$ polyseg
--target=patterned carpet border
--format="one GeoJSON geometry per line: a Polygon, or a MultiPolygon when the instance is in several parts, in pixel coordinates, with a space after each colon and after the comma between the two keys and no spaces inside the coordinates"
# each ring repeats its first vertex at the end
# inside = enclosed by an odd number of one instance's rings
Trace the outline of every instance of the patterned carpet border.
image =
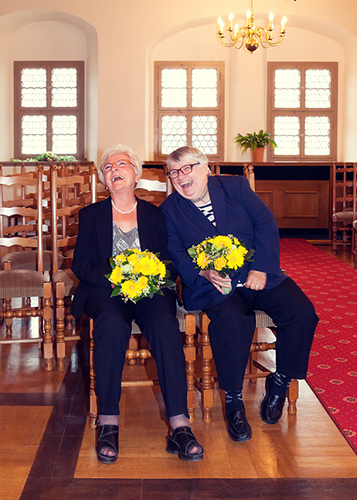
{"type": "Polygon", "coordinates": [[[287,239],[281,239],[281,266],[288,274],[303,290],[312,301],[320,320],[315,335],[310,357],[307,382],[357,455],[357,349],[356,345],[357,333],[357,269],[353,268],[301,239],[287,239]]]}

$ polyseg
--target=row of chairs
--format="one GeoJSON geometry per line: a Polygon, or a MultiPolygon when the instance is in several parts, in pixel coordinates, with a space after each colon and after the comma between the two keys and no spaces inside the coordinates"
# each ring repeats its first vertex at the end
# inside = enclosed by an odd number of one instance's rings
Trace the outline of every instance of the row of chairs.
{"type": "Polygon", "coordinates": [[[46,171],[41,163],[33,171],[4,176],[0,174],[0,296],[3,301],[3,309],[0,313],[0,319],[5,319],[6,336],[0,340],[0,344],[37,342],[42,345],[46,371],[53,370],[53,320],[54,310],[53,288],[58,270],[70,266],[70,259],[65,255],[72,250],[76,239],[79,209],[86,204],[95,201],[95,169],[94,164],[84,171],[80,171],[80,165],[76,164],[71,167],[65,164],[49,166],[46,171]],[[25,337],[14,338],[12,331],[13,318],[27,318],[39,317],[39,335],[31,334],[25,337]],[[12,303],[15,299],[17,303],[14,308],[12,303]]]}

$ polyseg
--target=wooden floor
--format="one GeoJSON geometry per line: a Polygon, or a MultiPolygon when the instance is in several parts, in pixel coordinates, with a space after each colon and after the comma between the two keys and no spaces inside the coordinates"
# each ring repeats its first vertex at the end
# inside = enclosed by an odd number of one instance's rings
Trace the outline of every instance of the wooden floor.
{"type": "MultiPolygon", "coordinates": [[[[101,464],[97,461],[94,449],[95,433],[86,422],[88,383],[88,343],[85,338],[78,343],[67,342],[67,371],[45,372],[37,345],[24,345],[0,346],[0,500],[25,500],[94,499],[109,498],[158,500],[165,499],[274,499],[349,500],[356,497],[357,481],[357,457],[318,401],[305,382],[301,382],[297,416],[287,416],[286,411],[276,426],[265,425],[259,417],[259,408],[264,392],[263,380],[254,385],[245,381],[244,398],[248,417],[253,430],[253,438],[247,443],[234,443],[228,438],[224,416],[224,403],[221,391],[216,387],[212,424],[202,423],[200,407],[196,408],[196,419],[192,426],[197,437],[205,449],[204,461],[196,463],[186,463],[165,451],[165,442],[168,430],[159,387],[124,387],[120,408],[120,448],[118,461],[110,466],[101,464]]],[[[154,362],[150,360],[146,366],[125,366],[124,379],[156,378],[154,362]]],[[[339,251],[339,257],[349,263],[349,252],[339,251]]],[[[19,328],[26,326],[18,320],[14,329],[14,335],[19,334],[19,328]]],[[[28,327],[34,327],[35,320],[28,320],[28,327]]],[[[330,253],[330,247],[319,247],[330,253]]]]}

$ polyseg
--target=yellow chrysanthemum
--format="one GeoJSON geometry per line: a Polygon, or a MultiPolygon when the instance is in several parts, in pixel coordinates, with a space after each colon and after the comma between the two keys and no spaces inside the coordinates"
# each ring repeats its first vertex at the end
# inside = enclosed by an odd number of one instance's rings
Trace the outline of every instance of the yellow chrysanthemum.
{"type": "Polygon", "coordinates": [[[120,263],[126,260],[126,256],[122,254],[120,254],[114,257],[114,262],[117,264],[115,265],[120,265],[120,263]]]}
{"type": "Polygon", "coordinates": [[[233,248],[232,247],[232,243],[231,239],[227,236],[220,236],[222,235],[215,237],[212,242],[219,248],[221,249],[225,247],[229,249],[233,248]]]}
{"type": "Polygon", "coordinates": [[[139,261],[139,255],[135,254],[131,254],[133,255],[128,256],[127,260],[133,267],[133,273],[138,273],[140,272],[139,261]]]}
{"type": "Polygon", "coordinates": [[[130,280],[128,280],[122,284],[122,290],[123,294],[131,298],[136,298],[141,293],[142,289],[142,288],[140,284],[130,280]]]}
{"type": "Polygon", "coordinates": [[[141,276],[139,280],[139,282],[143,290],[148,284],[148,278],[145,276],[141,276]]]}
{"type": "Polygon", "coordinates": [[[214,262],[214,266],[215,270],[220,271],[224,268],[227,264],[226,258],[222,256],[222,257],[217,258],[214,262]]]}
{"type": "Polygon", "coordinates": [[[119,267],[115,267],[112,272],[109,279],[110,279],[111,282],[116,285],[122,280],[122,272],[119,267]]]}
{"type": "Polygon", "coordinates": [[[239,247],[239,248],[232,250],[232,251],[227,257],[227,264],[230,269],[237,269],[241,267],[244,263],[244,256],[246,255],[247,251],[244,247],[239,247]]]}
{"type": "Polygon", "coordinates": [[[158,261],[157,264],[158,268],[158,272],[161,278],[164,278],[166,274],[166,267],[164,263],[160,261],[158,261]]]}
{"type": "Polygon", "coordinates": [[[209,264],[209,260],[205,252],[201,252],[197,259],[197,264],[201,269],[205,269],[208,264],[209,264]]]}
{"type": "Polygon", "coordinates": [[[137,266],[138,272],[142,273],[144,275],[151,275],[156,273],[157,267],[155,261],[149,257],[146,256],[141,258],[138,262],[137,266]]]}

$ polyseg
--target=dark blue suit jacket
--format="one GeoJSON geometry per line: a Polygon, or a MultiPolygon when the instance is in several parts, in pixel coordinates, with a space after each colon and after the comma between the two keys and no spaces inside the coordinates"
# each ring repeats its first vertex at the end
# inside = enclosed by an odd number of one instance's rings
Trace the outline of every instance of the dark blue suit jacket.
{"type": "Polygon", "coordinates": [[[185,307],[190,310],[204,309],[221,301],[225,298],[209,281],[198,275],[199,271],[195,268],[186,250],[192,245],[196,245],[206,238],[221,235],[232,234],[245,244],[247,249],[255,248],[254,262],[246,264],[232,275],[232,294],[238,282],[244,283],[249,270],[256,270],[267,273],[267,281],[266,288],[271,288],[281,283],[286,277],[280,267],[280,248],[278,228],[273,214],[257,195],[252,191],[246,178],[241,176],[213,176],[208,178],[208,185],[216,222],[216,227],[210,222],[190,200],[184,198],[175,191],[163,203],[160,207],[164,211],[165,216],[169,256],[183,283],[183,296],[185,307]]]}
{"type": "MultiPolygon", "coordinates": [[[[113,232],[112,225],[113,224],[111,198],[90,205],[80,210],[79,215],[79,232],[73,259],[72,270],[80,281],[76,290],[72,306],[72,314],[79,316],[82,312],[84,303],[89,292],[95,287],[105,287],[111,290],[111,283],[103,276],[111,271],[109,259],[112,255],[113,232]]],[[[148,250],[155,253],[160,252],[160,260],[168,260],[165,224],[163,214],[159,208],[143,200],[138,199],[137,213],[139,237],[142,250],[148,250]]],[[[171,273],[170,279],[175,280],[176,275],[173,268],[169,266],[171,273]]]]}

